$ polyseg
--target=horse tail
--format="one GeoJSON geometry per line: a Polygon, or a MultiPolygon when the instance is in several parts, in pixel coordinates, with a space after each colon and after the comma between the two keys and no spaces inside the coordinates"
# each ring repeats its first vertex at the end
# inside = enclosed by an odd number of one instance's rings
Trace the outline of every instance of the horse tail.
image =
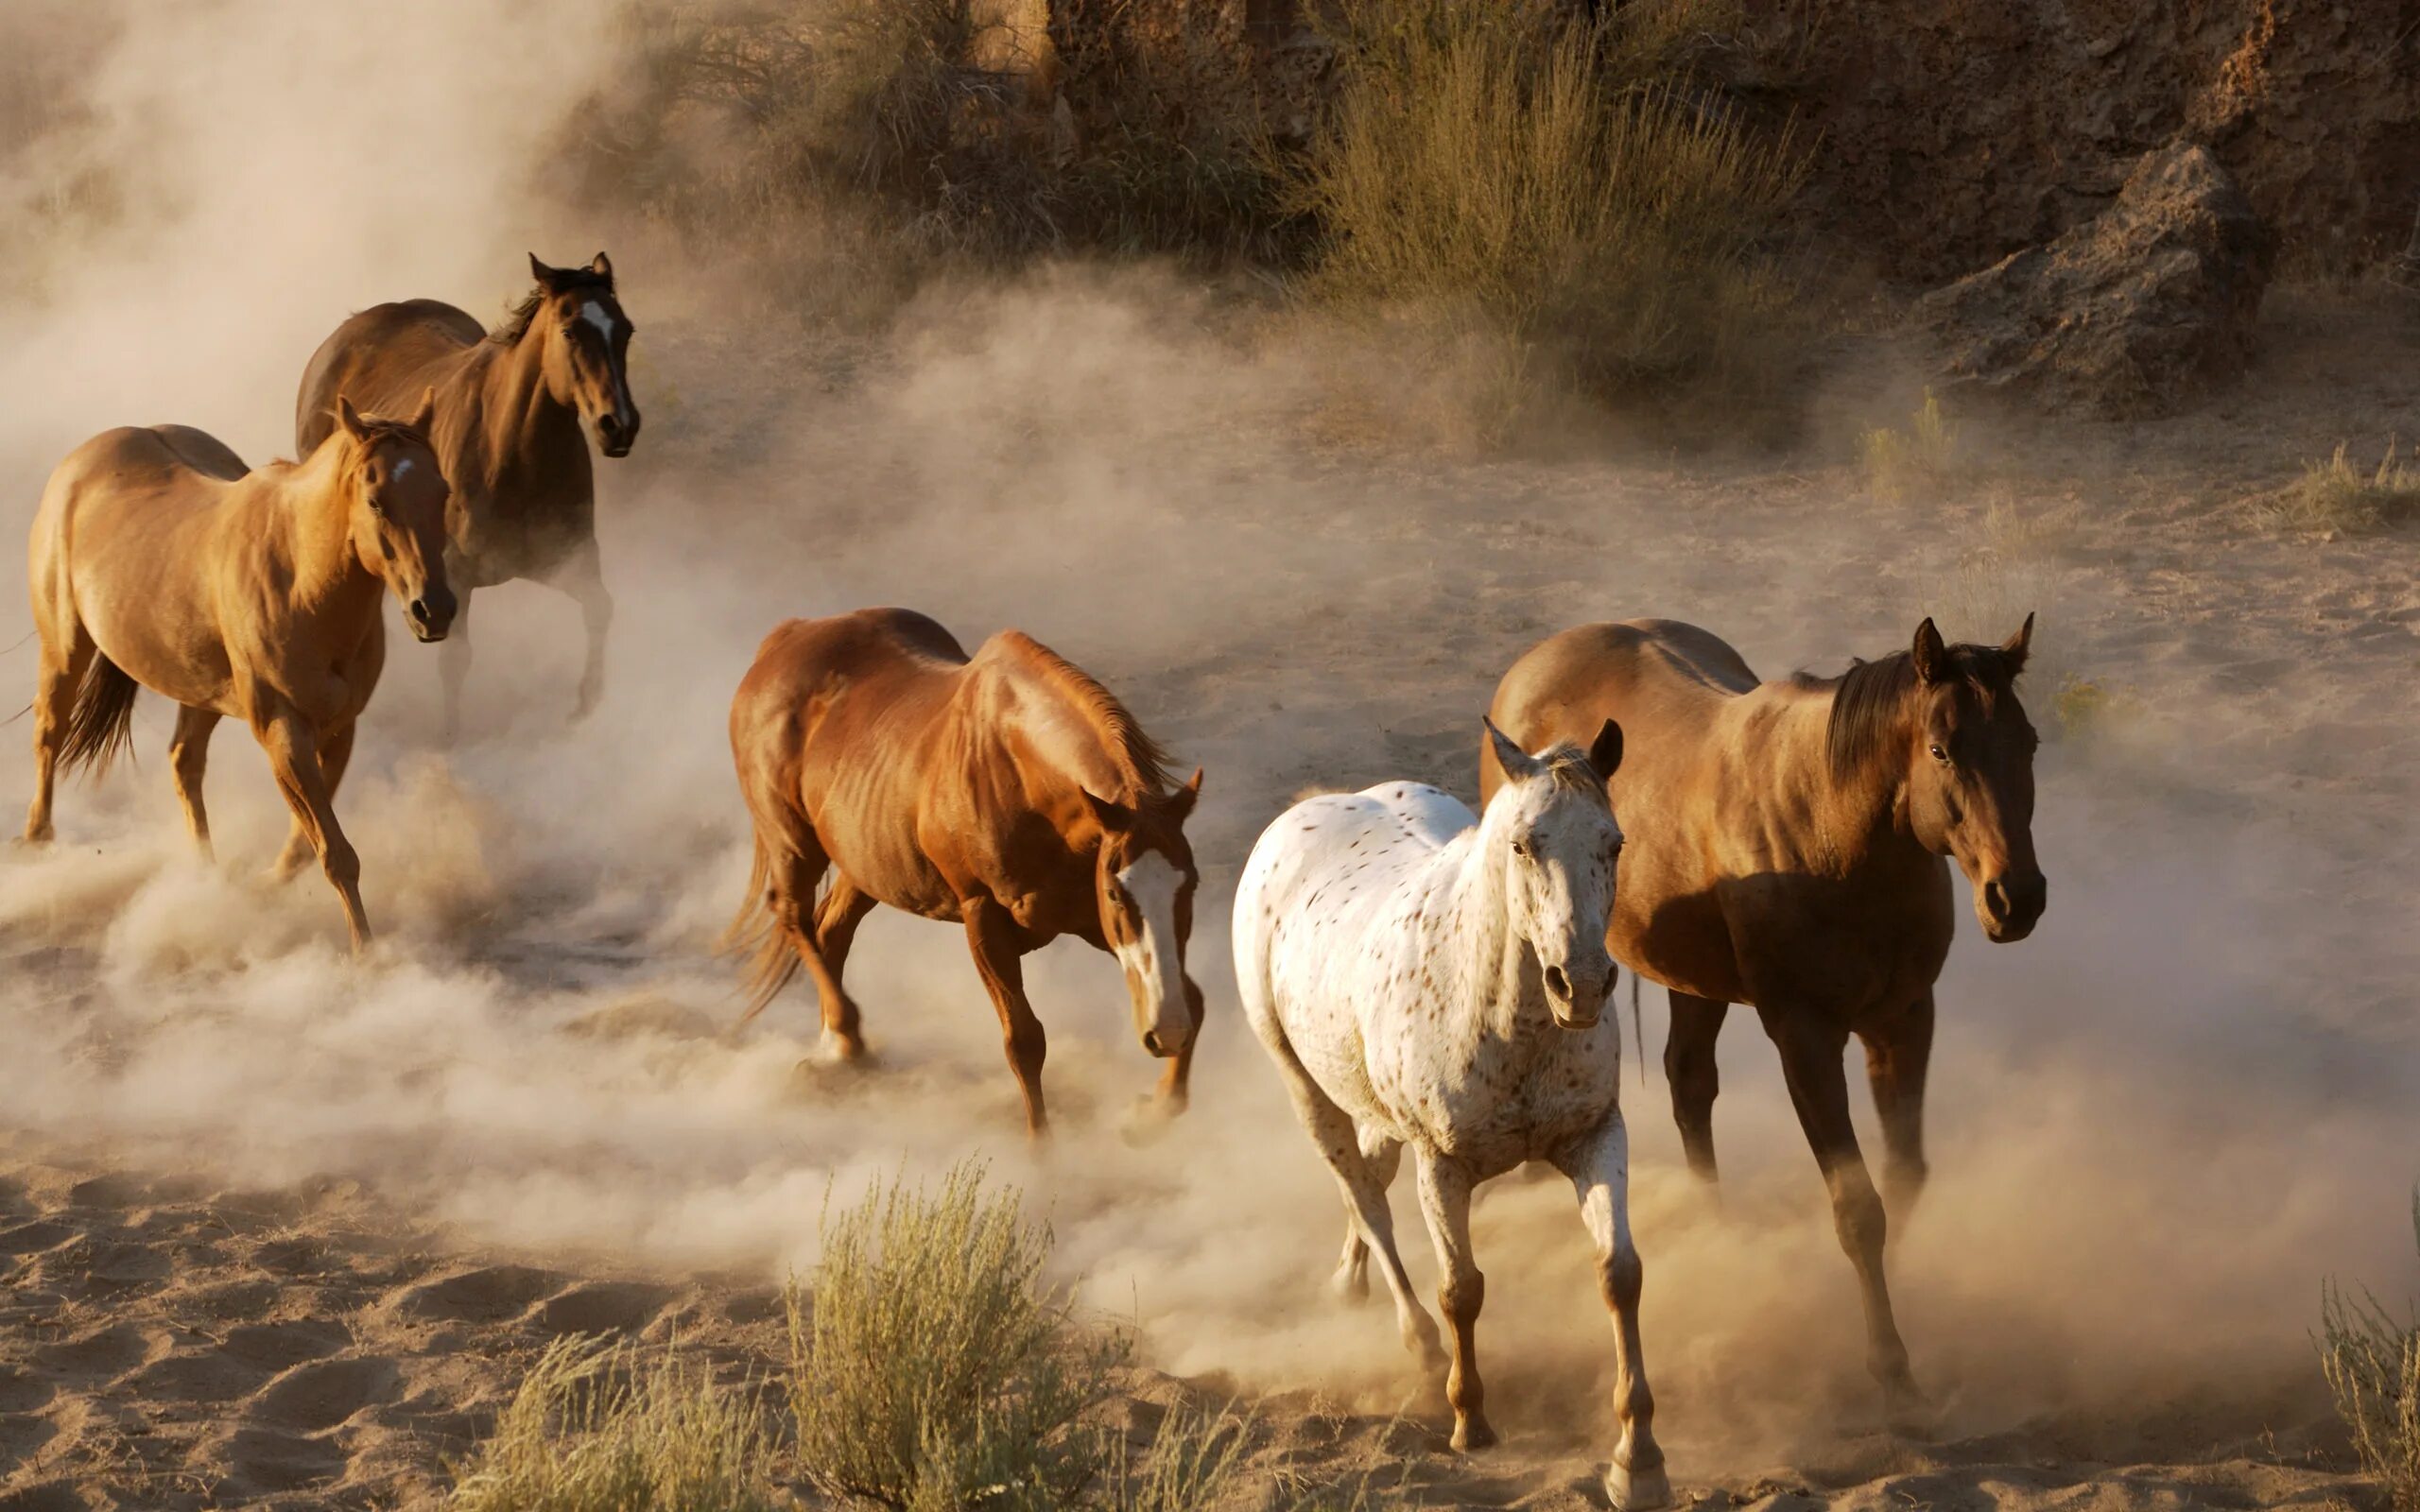
{"type": "Polygon", "coordinates": [[[104,654],[95,653],[81,680],[58,755],[60,765],[67,770],[88,765],[95,777],[103,776],[119,754],[131,750],[131,718],[139,684],[104,654]]]}
{"type": "Polygon", "coordinates": [[[801,962],[772,885],[775,858],[761,832],[756,837],[747,890],[734,917],[717,944],[719,954],[750,955],[741,979],[750,1003],[735,1027],[744,1026],[761,1013],[796,974],[801,962]]]}
{"type": "Polygon", "coordinates": [[[1647,1090],[1648,1082],[1646,1058],[1644,1046],[1640,976],[1634,969],[1631,974],[1631,1004],[1634,1024],[1634,1040],[1636,1048],[1642,1092],[1647,1090]]]}

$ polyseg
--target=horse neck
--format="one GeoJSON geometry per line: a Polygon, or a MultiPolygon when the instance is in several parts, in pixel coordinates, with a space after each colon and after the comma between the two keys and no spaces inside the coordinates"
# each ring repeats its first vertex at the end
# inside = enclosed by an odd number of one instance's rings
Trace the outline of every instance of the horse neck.
{"type": "MultiPolygon", "coordinates": [[[[1928,855],[1916,840],[1908,820],[1905,802],[1906,776],[1902,764],[1887,759],[1867,760],[1844,773],[1835,771],[1829,759],[1828,731],[1835,696],[1804,700],[1790,714],[1789,762],[1807,776],[1808,802],[1824,853],[1815,859],[1836,874],[1848,875],[1876,865],[1903,864],[1928,855]]],[[[1902,749],[1908,742],[1894,738],[1890,748],[1902,749]]]]}
{"type": "Polygon", "coordinates": [[[1028,775],[1028,786],[1046,772],[1050,784],[1065,786],[1063,797],[1073,800],[1077,787],[1127,806],[1137,806],[1157,794],[1112,730],[1105,730],[1093,708],[1043,670],[1017,665],[1012,675],[1017,684],[1017,701],[1029,712],[1023,723],[1023,747],[1043,771],[1028,775]]]}
{"type": "Polygon", "coordinates": [[[566,446],[585,452],[577,407],[559,401],[547,387],[544,371],[544,334],[532,326],[508,348],[482,343],[478,360],[482,363],[473,393],[479,407],[475,422],[494,481],[523,466],[551,471],[555,454],[566,446]]]}
{"type": "Polygon", "coordinates": [[[356,608],[366,601],[374,612],[381,581],[364,566],[352,539],[349,473],[342,458],[350,443],[333,438],[276,480],[279,503],[277,530],[294,573],[289,595],[297,605],[318,608],[356,608]]]}
{"type": "Polygon", "coordinates": [[[1451,975],[1463,1001],[1476,1005],[1480,1026],[1500,1037],[1510,1037],[1526,1015],[1546,1016],[1544,995],[1527,1002],[1522,968],[1526,946],[1512,929],[1504,869],[1497,856],[1499,832],[1511,812],[1511,804],[1492,802],[1478,824],[1456,838],[1436,859],[1449,870],[1438,910],[1451,954],[1451,975]]]}

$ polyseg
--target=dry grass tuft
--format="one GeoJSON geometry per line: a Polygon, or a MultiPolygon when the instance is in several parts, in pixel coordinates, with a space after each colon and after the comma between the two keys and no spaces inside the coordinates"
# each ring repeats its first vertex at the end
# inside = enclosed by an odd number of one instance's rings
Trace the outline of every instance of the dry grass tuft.
{"type": "Polygon", "coordinates": [[[2366,532],[2420,517],[2420,471],[2399,459],[2392,438],[2376,472],[2365,474],[2351,463],[2345,444],[2340,443],[2327,463],[2308,465],[2303,478],[2281,492],[2270,505],[2270,513],[2278,524],[2295,531],[2330,536],[2366,532]]]}
{"type": "Polygon", "coordinates": [[[1332,22],[1342,75],[1331,117],[1296,164],[1292,204],[1319,226],[1312,294],[1356,307],[1427,311],[1451,324],[1493,332],[1506,346],[1504,390],[1512,397],[1546,374],[1600,397],[1763,398],[1789,376],[1791,290],[1765,252],[1802,175],[1803,158],[1786,134],[1772,142],[1754,136],[1721,92],[1694,71],[1703,42],[1737,21],[1737,8],[1711,0],[1641,0],[1599,22],[1550,23],[1534,8],[1443,0],[1340,0],[1332,22]]]}
{"type": "MultiPolygon", "coordinates": [[[[2364,1291],[2358,1299],[2332,1282],[2324,1289],[2320,1349],[2323,1371],[2365,1469],[2381,1480],[2398,1512],[2420,1510],[2420,1321],[2395,1322],[2373,1295],[2364,1291]]],[[[2414,1241],[2420,1242],[2420,1191],[2413,1198],[2414,1241]]]]}
{"type": "Polygon", "coordinates": [[[500,1416],[493,1435],[471,1464],[458,1469],[458,1484],[446,1504],[457,1512],[769,1512],[797,1503],[775,1486],[773,1439],[755,1390],[717,1385],[704,1370],[692,1370],[670,1350],[649,1365],[630,1346],[608,1346],[593,1338],[567,1337],[548,1346],[500,1416]]]}
{"type": "Polygon", "coordinates": [[[948,1512],[977,1504],[1002,1512],[1052,1512],[1076,1503],[1103,1469],[1108,1449],[1080,1418],[1110,1394],[1112,1371],[1128,1356],[1127,1341],[1080,1330],[1065,1296],[1041,1280],[1052,1243],[1047,1228],[1024,1218],[1014,1191],[986,1192],[981,1166],[963,1163],[932,1193],[893,1181],[826,1222],[811,1303],[792,1288],[790,1397],[802,1461],[811,1483],[838,1498],[911,1512],[948,1512]]]}
{"type": "Polygon", "coordinates": [[[1959,458],[1959,431],[1944,411],[1936,394],[1928,388],[1906,431],[1881,426],[1864,432],[1859,440],[1859,455],[1871,496],[1880,503],[1903,503],[1919,493],[1935,490],[1953,474],[1959,458]]]}

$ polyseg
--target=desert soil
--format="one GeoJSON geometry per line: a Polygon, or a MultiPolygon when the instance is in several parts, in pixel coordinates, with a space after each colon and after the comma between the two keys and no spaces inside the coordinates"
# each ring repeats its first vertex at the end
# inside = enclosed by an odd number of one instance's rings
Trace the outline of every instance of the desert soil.
{"type": "MultiPolygon", "coordinates": [[[[605,475],[608,571],[622,593],[612,695],[591,726],[564,730],[576,642],[569,609],[530,588],[483,596],[474,740],[437,748],[433,669],[399,649],[346,798],[382,949],[353,968],[325,890],[253,884],[284,824],[241,731],[222,731],[212,779],[225,872],[184,859],[147,703],[140,767],[63,798],[58,851],[1,866],[0,1508],[390,1506],[434,1498],[539,1348],[567,1331],[679,1341],[741,1376],[781,1356],[780,1279],[809,1265],[824,1194],[977,1151],[1053,1220],[1066,1275],[1142,1341],[1125,1417],[1139,1435],[1184,1396],[1255,1411],[1254,1486],[1356,1476],[1415,1505],[1547,1508],[1600,1506],[1610,1344],[1564,1193],[1508,1177],[1480,1207],[1481,1349],[1503,1449],[1459,1457],[1381,1312],[1343,1310],[1323,1289],[1341,1222],[1332,1190],[1234,1012],[1223,903],[1257,829],[1299,790],[1409,776],[1471,793],[1478,715],[1502,667],[1540,634],[1580,620],[1666,613],[1717,628],[1767,677],[1896,648],[1927,611],[1958,635],[2002,637],[2036,608],[2046,925],[2016,948],[1962,934],[1944,986],[1932,1192],[1893,1251],[1903,1325],[1944,1418],[1927,1441],[1884,1434],[1860,1366],[1852,1283],[1752,1014],[1725,1038],[1721,1206],[1681,1177],[1659,1071],[1627,1078],[1650,1360],[1676,1485],[1708,1505],[1897,1509],[2376,1505],[2331,1422],[2306,1336],[2325,1276],[2406,1285],[2420,871],[2420,534],[2315,541],[2277,529],[2261,502],[2336,444],[2420,430],[2420,315],[2384,296],[2279,295],[2245,387],[2193,417],[2123,428],[1971,420],[1957,465],[1898,502],[1870,498],[1850,438],[1913,406],[1884,361],[1849,365],[1786,455],[1461,458],[1389,412],[1386,365],[1334,363],[1143,290],[1041,284],[948,308],[880,353],[809,352],[697,310],[646,315],[641,455],[605,475]],[[953,931],[877,919],[853,962],[878,1062],[847,1079],[793,1076],[814,1017],[798,988],[744,1037],[712,941],[747,869],[720,711],[757,637],[778,618],[890,601],[930,610],[969,639],[1018,623],[1096,671],[1209,782],[1193,837],[1205,869],[1193,961],[1212,1002],[1193,1112],[1156,1140],[1127,1110],[1155,1070],[1128,1040],[1111,970],[1068,949],[1036,961],[1059,1143],[1027,1152],[990,1012],[953,931]]],[[[1428,1284],[1415,1213],[1400,1202],[1408,1259],[1428,1284]]]]}

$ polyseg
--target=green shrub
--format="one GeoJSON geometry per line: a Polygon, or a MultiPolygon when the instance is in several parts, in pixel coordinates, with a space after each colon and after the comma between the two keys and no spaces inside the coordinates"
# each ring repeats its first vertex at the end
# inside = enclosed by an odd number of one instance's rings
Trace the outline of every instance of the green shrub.
{"type": "Polygon", "coordinates": [[[594,1338],[566,1337],[552,1344],[530,1369],[474,1462],[458,1469],[458,1483],[447,1503],[458,1512],[764,1512],[795,1504],[774,1486],[774,1448],[763,1408],[752,1389],[717,1386],[703,1369],[693,1370],[668,1350],[650,1364],[629,1346],[608,1346],[594,1338]]]}
{"type": "Polygon", "coordinates": [[[1340,0],[1334,24],[1342,76],[1330,118],[1299,160],[1290,202],[1318,225],[1313,292],[1352,305],[1466,312],[1591,394],[1636,396],[1685,381],[1733,393],[1760,392],[1787,375],[1776,348],[1789,322],[1790,290],[1764,251],[1802,175],[1803,159],[1789,140],[1760,142],[1718,90],[1701,87],[1686,63],[1703,22],[1728,19],[1732,9],[1697,0],[1640,0],[1600,23],[1548,21],[1538,8],[1443,0],[1340,0]]]}
{"type": "MultiPolygon", "coordinates": [[[[2324,1289],[2320,1349],[2323,1371],[2364,1469],[2383,1482],[2398,1512],[2420,1510],[2420,1323],[2394,1320],[2372,1294],[2363,1292],[2358,1299],[2332,1282],[2324,1289]]],[[[2413,1217],[2415,1242],[2420,1244],[2420,1192],[2414,1192],[2413,1217]]]]}
{"type": "Polygon", "coordinates": [[[894,1180],[826,1222],[811,1303],[792,1286],[790,1397],[803,1465],[811,1482],[833,1496],[909,1512],[955,1512],[976,1505],[1003,1512],[1055,1512],[1071,1504],[1096,1481],[1108,1452],[1100,1435],[1079,1420],[1110,1394],[1111,1372],[1127,1357],[1126,1340],[1089,1334],[1076,1325],[1066,1295],[1045,1286],[1041,1274],[1052,1246],[1048,1229],[1022,1217],[1015,1192],[987,1193],[980,1165],[962,1164],[930,1193],[894,1180]]]}

